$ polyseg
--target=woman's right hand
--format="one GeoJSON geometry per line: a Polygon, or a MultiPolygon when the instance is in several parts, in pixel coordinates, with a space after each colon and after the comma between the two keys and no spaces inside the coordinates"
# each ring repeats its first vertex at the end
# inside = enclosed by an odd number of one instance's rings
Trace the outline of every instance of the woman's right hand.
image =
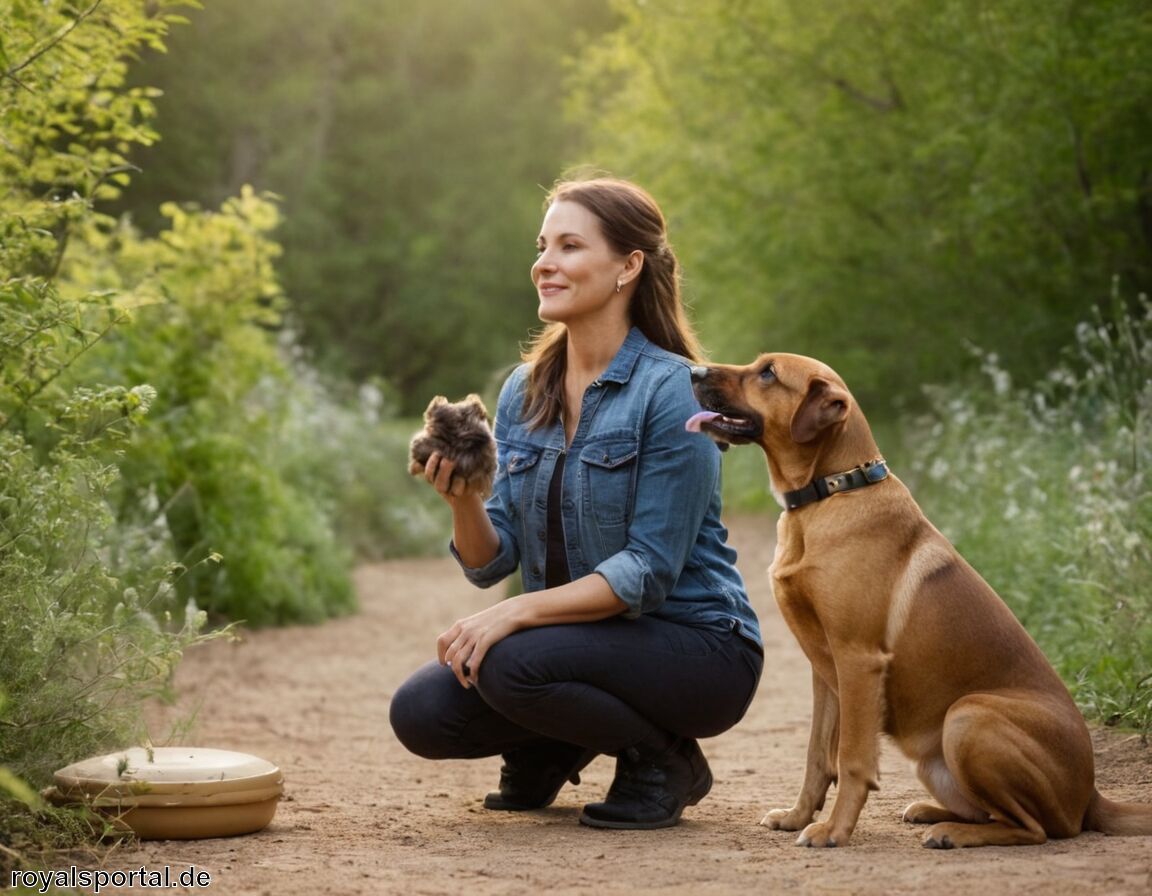
{"type": "Polygon", "coordinates": [[[438,452],[433,452],[425,463],[424,478],[450,504],[455,504],[454,499],[463,496],[467,491],[467,484],[463,478],[457,478],[453,476],[456,465],[454,461],[443,456],[438,452]]]}
{"type": "Polygon", "coordinates": [[[455,462],[443,456],[438,452],[433,452],[425,462],[424,477],[429,484],[443,497],[451,503],[451,498],[463,492],[464,483],[460,481],[453,482],[455,462]],[[458,494],[452,493],[454,488],[458,494]]]}

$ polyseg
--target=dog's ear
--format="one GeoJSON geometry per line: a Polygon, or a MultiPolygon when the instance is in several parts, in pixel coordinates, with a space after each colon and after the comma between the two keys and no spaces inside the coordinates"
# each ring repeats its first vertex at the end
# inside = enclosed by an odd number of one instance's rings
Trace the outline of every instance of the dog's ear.
{"type": "Polygon", "coordinates": [[[791,423],[791,435],[794,442],[804,444],[812,441],[828,427],[841,422],[846,418],[848,412],[850,397],[846,391],[822,378],[814,377],[809,383],[807,393],[803,401],[794,414],[791,423]]]}

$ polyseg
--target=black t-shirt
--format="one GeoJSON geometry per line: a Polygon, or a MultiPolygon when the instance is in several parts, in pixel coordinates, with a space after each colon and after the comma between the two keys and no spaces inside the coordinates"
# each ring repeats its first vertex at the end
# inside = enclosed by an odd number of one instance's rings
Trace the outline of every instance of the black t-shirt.
{"type": "Polygon", "coordinates": [[[545,587],[551,588],[568,583],[571,579],[566,554],[562,517],[562,506],[563,474],[565,463],[565,454],[561,453],[558,458],[549,488],[547,517],[545,587]]]}

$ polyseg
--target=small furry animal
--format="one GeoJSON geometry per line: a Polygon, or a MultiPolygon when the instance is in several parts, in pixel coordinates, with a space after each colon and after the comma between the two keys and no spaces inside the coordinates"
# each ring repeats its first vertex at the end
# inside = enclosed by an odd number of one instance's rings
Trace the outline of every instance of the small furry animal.
{"type": "Polygon", "coordinates": [[[468,490],[477,492],[484,497],[490,494],[497,464],[496,445],[489,423],[488,411],[478,395],[470,394],[460,402],[450,402],[443,396],[435,396],[424,413],[425,426],[411,439],[409,472],[413,475],[423,474],[427,460],[434,451],[456,463],[451,491],[457,493],[458,480],[462,480],[468,490]]]}

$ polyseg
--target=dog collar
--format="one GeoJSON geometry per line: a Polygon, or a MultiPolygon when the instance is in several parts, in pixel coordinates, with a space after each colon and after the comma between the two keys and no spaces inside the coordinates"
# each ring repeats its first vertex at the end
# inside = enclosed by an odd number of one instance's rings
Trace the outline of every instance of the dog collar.
{"type": "Polygon", "coordinates": [[[850,470],[830,476],[817,478],[802,488],[784,493],[783,497],[786,508],[792,510],[826,498],[832,495],[878,483],[888,477],[889,472],[884,459],[880,458],[868,462],[850,470]]]}

